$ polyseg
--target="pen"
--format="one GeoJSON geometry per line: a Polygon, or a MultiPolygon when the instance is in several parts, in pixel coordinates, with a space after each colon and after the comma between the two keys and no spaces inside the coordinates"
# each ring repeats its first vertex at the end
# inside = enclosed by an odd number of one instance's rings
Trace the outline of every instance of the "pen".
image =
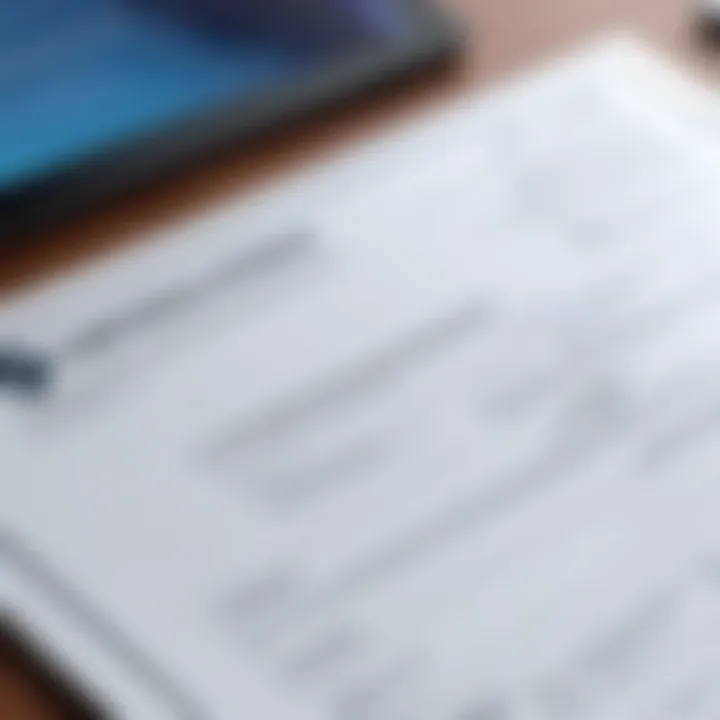
{"type": "Polygon", "coordinates": [[[52,381],[52,364],[48,358],[37,352],[16,345],[0,344],[0,392],[8,389],[26,396],[36,396],[42,394],[48,390],[52,381]]]}

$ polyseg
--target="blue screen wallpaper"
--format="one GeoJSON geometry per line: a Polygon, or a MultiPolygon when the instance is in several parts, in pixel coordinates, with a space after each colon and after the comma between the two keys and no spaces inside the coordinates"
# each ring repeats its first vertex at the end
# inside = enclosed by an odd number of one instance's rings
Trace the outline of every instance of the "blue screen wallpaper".
{"type": "Polygon", "coordinates": [[[160,129],[170,121],[197,113],[210,106],[286,83],[337,56],[353,52],[384,37],[402,32],[402,24],[387,0],[0,0],[0,186],[10,187],[143,132],[160,129]]]}

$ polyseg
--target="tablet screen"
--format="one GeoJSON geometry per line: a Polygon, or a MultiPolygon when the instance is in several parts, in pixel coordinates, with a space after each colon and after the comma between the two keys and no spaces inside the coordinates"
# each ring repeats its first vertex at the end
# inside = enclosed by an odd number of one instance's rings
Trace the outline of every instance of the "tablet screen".
{"type": "Polygon", "coordinates": [[[141,134],[159,130],[171,122],[199,114],[208,108],[253,97],[321,69],[320,65],[335,62],[411,32],[411,23],[395,0],[0,0],[0,190],[25,183],[141,134]]]}

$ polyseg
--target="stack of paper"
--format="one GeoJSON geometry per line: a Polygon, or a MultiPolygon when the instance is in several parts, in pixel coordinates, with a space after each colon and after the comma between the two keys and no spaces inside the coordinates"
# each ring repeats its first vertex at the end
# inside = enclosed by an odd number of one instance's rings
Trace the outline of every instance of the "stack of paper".
{"type": "Polygon", "coordinates": [[[0,464],[3,496],[2,601],[16,621],[43,641],[120,718],[232,720],[716,720],[720,712],[720,326],[720,114],[712,97],[629,41],[610,40],[505,89],[459,103],[269,192],[168,231],[139,250],[7,303],[0,314],[0,331],[53,362],[55,382],[41,399],[5,392],[0,464]]]}

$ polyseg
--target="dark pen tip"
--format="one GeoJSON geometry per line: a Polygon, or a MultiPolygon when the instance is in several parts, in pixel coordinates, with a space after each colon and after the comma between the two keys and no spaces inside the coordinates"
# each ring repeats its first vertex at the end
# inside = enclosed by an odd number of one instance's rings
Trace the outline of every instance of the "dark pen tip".
{"type": "Polygon", "coordinates": [[[50,388],[52,381],[52,362],[41,353],[17,347],[0,347],[0,392],[7,389],[20,394],[36,396],[44,393],[50,388]]]}

